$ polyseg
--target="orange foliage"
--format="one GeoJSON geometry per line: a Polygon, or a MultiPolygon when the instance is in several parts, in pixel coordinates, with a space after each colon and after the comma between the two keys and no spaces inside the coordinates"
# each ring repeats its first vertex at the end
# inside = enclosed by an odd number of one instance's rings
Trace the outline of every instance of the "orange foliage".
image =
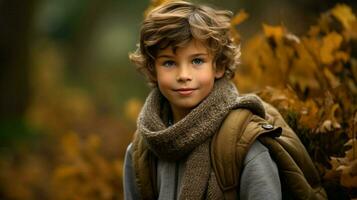
{"type": "MultiPolygon", "coordinates": [[[[297,36],[290,33],[282,26],[270,26],[263,23],[263,34],[251,38],[243,48],[242,66],[236,76],[235,81],[240,90],[247,92],[255,91],[264,99],[278,108],[292,127],[299,135],[303,141],[326,182],[338,180],[340,185],[352,191],[357,188],[357,152],[356,133],[357,99],[356,52],[352,52],[353,42],[357,41],[356,17],[347,5],[339,5],[322,15],[317,25],[311,27],[305,36],[297,36]],[[345,151],[346,147],[351,149],[345,151]]],[[[349,195],[356,195],[354,192],[349,195]]]]}
{"type": "Polygon", "coordinates": [[[121,188],[122,170],[122,161],[107,161],[98,151],[102,142],[97,135],[93,134],[88,136],[82,143],[77,134],[73,132],[69,132],[62,139],[62,145],[63,151],[62,158],[63,162],[54,168],[52,183],[56,193],[55,199],[114,199],[120,197],[117,188],[121,188]]]}

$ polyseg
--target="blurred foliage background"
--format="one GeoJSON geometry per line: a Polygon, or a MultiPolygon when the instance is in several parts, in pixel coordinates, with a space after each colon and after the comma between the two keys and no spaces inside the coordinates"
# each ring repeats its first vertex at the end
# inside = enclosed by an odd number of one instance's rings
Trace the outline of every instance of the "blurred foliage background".
{"type": "MultiPolygon", "coordinates": [[[[0,2],[0,63],[1,67],[0,130],[0,199],[122,199],[122,166],[125,150],[135,130],[136,117],[149,90],[142,76],[137,73],[133,64],[129,63],[128,53],[135,50],[141,21],[146,8],[164,1],[134,0],[41,0],[6,0],[0,2]]],[[[232,33],[242,45],[242,64],[234,81],[242,92],[256,92],[264,99],[277,106],[289,123],[298,133],[316,164],[331,199],[344,199],[357,198],[357,149],[356,142],[357,120],[357,44],[356,1],[350,0],[290,0],[256,1],[240,0],[198,0],[194,2],[205,3],[237,13],[232,22],[232,33]]]]}

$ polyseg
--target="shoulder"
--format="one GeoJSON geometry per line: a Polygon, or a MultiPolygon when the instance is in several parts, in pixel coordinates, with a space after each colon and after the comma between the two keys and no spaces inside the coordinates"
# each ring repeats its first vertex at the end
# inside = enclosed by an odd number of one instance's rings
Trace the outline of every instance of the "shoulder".
{"type": "Polygon", "coordinates": [[[132,151],[132,146],[133,146],[131,142],[127,147],[124,159],[124,164],[126,169],[128,167],[132,168],[132,163],[133,157],[132,153],[133,149],[132,151]]]}
{"type": "Polygon", "coordinates": [[[276,164],[270,156],[269,151],[263,144],[256,140],[251,146],[245,159],[240,182],[240,188],[239,192],[240,196],[240,199],[258,200],[267,199],[271,200],[274,199],[281,199],[281,186],[278,169],[276,164]]]}
{"type": "Polygon", "coordinates": [[[262,157],[268,157],[269,160],[270,158],[270,156],[268,148],[263,145],[259,140],[256,140],[251,146],[248,151],[246,156],[244,160],[244,165],[248,164],[249,162],[253,161],[262,157]]]}
{"type": "Polygon", "coordinates": [[[124,160],[125,165],[128,166],[130,165],[131,167],[132,163],[132,143],[130,143],[127,147],[124,160]]]}
{"type": "Polygon", "coordinates": [[[126,154],[133,152],[132,151],[132,143],[131,143],[127,146],[126,150],[126,154]]]}

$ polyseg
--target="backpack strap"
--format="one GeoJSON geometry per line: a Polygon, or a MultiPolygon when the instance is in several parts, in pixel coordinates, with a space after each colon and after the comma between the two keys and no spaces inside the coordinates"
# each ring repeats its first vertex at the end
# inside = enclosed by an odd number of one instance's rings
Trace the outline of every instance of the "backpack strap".
{"type": "Polygon", "coordinates": [[[217,181],[224,195],[225,199],[237,199],[237,192],[239,188],[240,177],[245,156],[253,143],[260,135],[266,135],[279,136],[281,133],[281,127],[275,127],[267,123],[264,119],[252,114],[250,110],[240,108],[242,109],[237,109],[230,112],[224,121],[218,133],[214,135],[211,144],[211,160],[213,169],[216,175],[217,181]],[[248,132],[250,134],[243,134],[248,132]]]}

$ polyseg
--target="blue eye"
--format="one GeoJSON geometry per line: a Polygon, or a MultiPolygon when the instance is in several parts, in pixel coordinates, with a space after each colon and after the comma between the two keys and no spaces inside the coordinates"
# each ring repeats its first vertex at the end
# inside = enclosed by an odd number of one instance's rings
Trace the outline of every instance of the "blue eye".
{"type": "Polygon", "coordinates": [[[173,67],[175,64],[175,62],[171,60],[166,60],[168,61],[164,61],[162,65],[165,67],[173,67]]]}
{"type": "Polygon", "coordinates": [[[196,58],[192,60],[192,64],[197,65],[203,64],[204,62],[204,60],[200,58],[196,58]]]}

